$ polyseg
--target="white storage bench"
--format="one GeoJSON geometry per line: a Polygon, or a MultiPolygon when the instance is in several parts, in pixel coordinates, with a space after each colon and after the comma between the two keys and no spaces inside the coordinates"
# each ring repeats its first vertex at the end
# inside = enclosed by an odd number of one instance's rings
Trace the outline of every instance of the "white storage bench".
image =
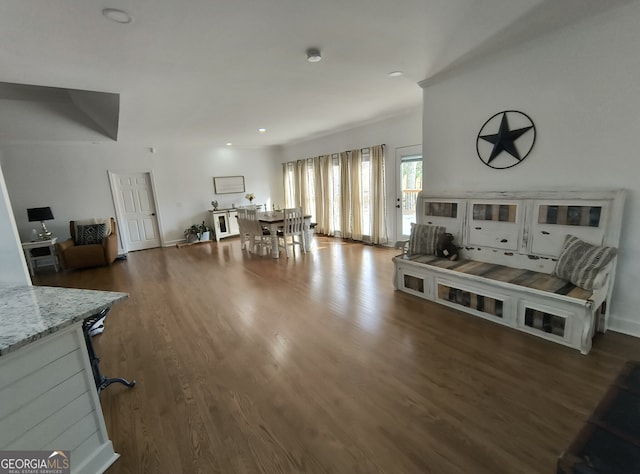
{"type": "MultiPolygon", "coordinates": [[[[417,224],[445,227],[454,237],[454,242],[459,247],[460,257],[456,261],[420,253],[412,255],[407,252],[394,257],[394,285],[396,289],[580,350],[584,354],[589,353],[595,329],[605,332],[615,277],[616,259],[615,255],[599,272],[590,275],[587,289],[552,275],[568,235],[576,236],[583,247],[600,249],[609,257],[615,253],[600,247],[618,248],[625,194],[623,190],[593,190],[585,191],[483,192],[441,193],[420,193],[417,203],[417,224]]],[[[562,261],[572,257],[566,248],[562,261]]],[[[585,278],[586,271],[579,268],[580,278],[585,278]]]]}

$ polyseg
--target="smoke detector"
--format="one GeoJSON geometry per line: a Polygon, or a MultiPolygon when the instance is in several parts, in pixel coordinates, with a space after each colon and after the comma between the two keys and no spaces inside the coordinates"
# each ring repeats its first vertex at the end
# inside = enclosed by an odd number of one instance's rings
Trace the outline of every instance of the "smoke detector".
{"type": "Polygon", "coordinates": [[[313,63],[321,61],[322,57],[321,56],[320,50],[316,48],[310,48],[306,50],[307,56],[307,61],[313,63]]]}

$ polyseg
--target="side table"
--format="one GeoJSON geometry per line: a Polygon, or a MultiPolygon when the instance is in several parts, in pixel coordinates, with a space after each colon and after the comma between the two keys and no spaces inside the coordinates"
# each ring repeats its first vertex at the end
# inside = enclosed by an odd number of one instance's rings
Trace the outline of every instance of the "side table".
{"type": "Polygon", "coordinates": [[[55,244],[57,240],[57,237],[52,237],[51,239],[28,242],[22,242],[22,246],[23,250],[31,276],[34,276],[35,269],[37,268],[38,262],[45,260],[52,260],[54,267],[57,273],[59,269],[58,261],[55,249],[55,244]],[[44,250],[48,248],[48,253],[44,250]]]}

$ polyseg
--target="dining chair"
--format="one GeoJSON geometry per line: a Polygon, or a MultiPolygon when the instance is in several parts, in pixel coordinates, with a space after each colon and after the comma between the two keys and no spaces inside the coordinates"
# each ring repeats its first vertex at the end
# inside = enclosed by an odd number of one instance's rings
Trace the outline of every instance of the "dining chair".
{"type": "Polygon", "coordinates": [[[249,251],[253,253],[255,249],[262,256],[266,250],[271,250],[271,242],[270,233],[262,228],[258,218],[256,209],[245,209],[247,224],[247,231],[250,236],[250,246],[249,251]]]}
{"type": "Polygon", "coordinates": [[[279,248],[283,248],[288,259],[289,255],[287,250],[289,245],[291,246],[293,255],[295,252],[295,245],[298,245],[302,251],[306,254],[306,249],[304,235],[304,215],[301,207],[284,209],[283,214],[284,219],[282,228],[278,232],[279,248]]]}
{"type": "Polygon", "coordinates": [[[248,227],[247,215],[246,214],[247,209],[239,208],[237,211],[237,217],[240,236],[241,242],[241,250],[251,250],[251,247],[247,247],[247,244],[250,244],[251,240],[251,236],[248,227]]]}

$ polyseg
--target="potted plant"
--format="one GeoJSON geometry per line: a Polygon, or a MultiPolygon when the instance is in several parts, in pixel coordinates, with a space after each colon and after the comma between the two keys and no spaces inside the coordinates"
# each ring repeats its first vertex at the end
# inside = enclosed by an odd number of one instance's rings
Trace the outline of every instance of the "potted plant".
{"type": "Polygon", "coordinates": [[[198,233],[199,235],[199,226],[194,224],[195,225],[192,225],[188,228],[184,230],[185,239],[186,239],[188,243],[192,243],[197,241],[198,239],[199,241],[198,233]]]}
{"type": "Polygon", "coordinates": [[[211,229],[206,225],[204,221],[202,221],[202,223],[198,226],[198,240],[202,241],[206,241],[210,240],[210,235],[211,229]]]}

